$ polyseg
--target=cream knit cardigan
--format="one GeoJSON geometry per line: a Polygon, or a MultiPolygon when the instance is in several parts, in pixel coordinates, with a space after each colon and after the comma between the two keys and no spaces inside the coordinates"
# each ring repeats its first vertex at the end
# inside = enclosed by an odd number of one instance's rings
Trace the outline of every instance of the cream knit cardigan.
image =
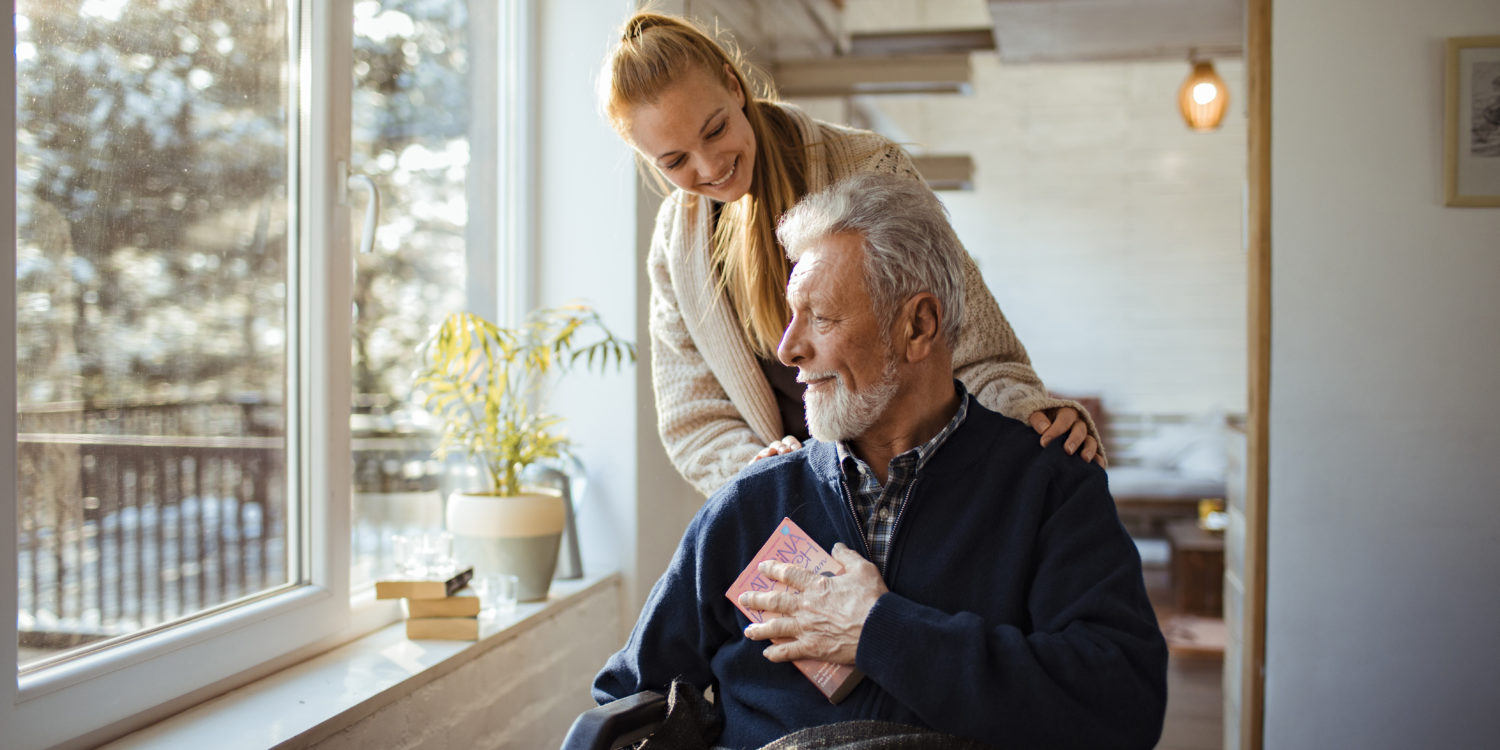
{"type": "MultiPolygon", "coordinates": [[[[658,214],[649,256],[651,361],[660,435],[669,457],[680,473],[701,493],[708,496],[738,472],[768,443],[784,436],[775,398],[726,296],[719,291],[710,261],[709,202],[679,189],[665,199],[658,214]]],[[[965,314],[954,356],[954,373],[984,406],[1023,421],[1034,411],[1068,405],[1078,410],[1097,439],[1097,430],[1084,409],[1075,402],[1050,397],[1029,363],[1027,354],[995,302],[971,257],[965,256],[965,314]]],[[[808,149],[806,171],[809,192],[817,191],[851,174],[869,172],[896,173],[922,179],[902,147],[877,134],[819,122],[792,105],[780,105],[798,126],[803,143],[818,144],[808,149]]]]}

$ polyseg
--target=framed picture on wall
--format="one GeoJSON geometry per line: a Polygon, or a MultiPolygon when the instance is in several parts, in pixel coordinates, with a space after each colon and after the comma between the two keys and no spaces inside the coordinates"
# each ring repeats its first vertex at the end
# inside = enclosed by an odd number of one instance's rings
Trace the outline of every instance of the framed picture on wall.
{"type": "Polygon", "coordinates": [[[1450,206],[1500,206],[1500,35],[1475,37],[1455,37],[1447,39],[1446,70],[1446,121],[1445,151],[1446,204],[1450,206]]]}

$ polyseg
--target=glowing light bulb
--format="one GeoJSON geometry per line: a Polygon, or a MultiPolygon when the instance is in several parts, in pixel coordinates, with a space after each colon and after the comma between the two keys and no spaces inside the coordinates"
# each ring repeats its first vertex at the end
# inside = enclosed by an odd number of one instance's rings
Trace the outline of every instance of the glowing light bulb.
{"type": "Polygon", "coordinates": [[[1177,97],[1179,108],[1185,122],[1192,130],[1204,132],[1217,128],[1225,113],[1230,95],[1222,80],[1213,69],[1212,62],[1205,60],[1193,60],[1191,73],[1179,88],[1177,97]]]}

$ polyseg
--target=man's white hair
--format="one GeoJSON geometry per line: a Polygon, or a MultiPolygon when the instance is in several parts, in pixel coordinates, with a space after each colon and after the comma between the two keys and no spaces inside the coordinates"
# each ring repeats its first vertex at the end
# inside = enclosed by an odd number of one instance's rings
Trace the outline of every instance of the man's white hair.
{"type": "Polygon", "coordinates": [[[783,216],[776,234],[794,264],[811,245],[838,233],[854,232],[863,238],[865,283],[878,318],[890,323],[901,304],[918,293],[929,292],[937,298],[942,307],[941,334],[949,347],[955,346],[964,313],[964,250],[948,220],[946,209],[926,185],[910,177],[882,174],[858,174],[803,199],[783,216]]]}

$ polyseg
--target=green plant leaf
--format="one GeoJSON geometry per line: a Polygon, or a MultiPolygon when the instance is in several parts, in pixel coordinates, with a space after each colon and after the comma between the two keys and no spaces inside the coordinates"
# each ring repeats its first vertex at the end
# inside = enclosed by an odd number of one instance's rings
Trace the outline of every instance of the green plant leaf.
{"type": "Polygon", "coordinates": [[[532,463],[566,454],[571,443],[558,428],[563,419],[541,411],[548,381],[569,371],[581,358],[588,369],[608,370],[612,356],[618,368],[635,361],[635,346],[612,335],[597,312],[582,304],[574,303],[533,311],[518,327],[500,327],[477,315],[463,312],[450,314],[420,347],[422,365],[412,377],[418,402],[443,422],[437,454],[440,458],[458,451],[484,468],[493,490],[512,493],[518,490],[520,473],[532,463]],[[601,338],[585,346],[577,343],[584,329],[595,329],[601,338]]]}

